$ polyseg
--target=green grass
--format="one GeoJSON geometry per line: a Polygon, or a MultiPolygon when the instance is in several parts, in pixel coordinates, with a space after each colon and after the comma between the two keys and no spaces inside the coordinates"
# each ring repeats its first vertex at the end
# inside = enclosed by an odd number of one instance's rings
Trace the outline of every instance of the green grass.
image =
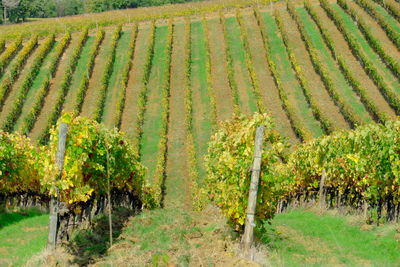
{"type": "Polygon", "coordinates": [[[95,36],[88,36],[87,40],[82,49],[81,54],[77,63],[77,66],[74,73],[71,81],[69,93],[67,94],[65,102],[65,110],[70,111],[74,110],[73,109],[73,105],[75,104],[76,95],[79,88],[79,86],[84,75],[86,71],[87,64],[89,60],[89,56],[91,48],[95,40],[95,36]]]}
{"type": "Polygon", "coordinates": [[[20,266],[24,264],[34,255],[42,251],[46,246],[47,235],[48,215],[34,210],[29,210],[15,213],[0,213],[0,266],[20,266]]]}
{"type": "Polygon", "coordinates": [[[147,175],[149,182],[152,179],[156,168],[159,142],[160,141],[161,127],[161,120],[162,88],[164,79],[164,75],[166,60],[166,45],[168,30],[168,26],[156,27],[155,38],[154,55],[152,61],[152,66],[148,85],[146,110],[144,115],[143,132],[141,143],[141,148],[140,152],[143,164],[148,168],[147,175]]]}
{"type": "Polygon", "coordinates": [[[38,74],[34,80],[27,94],[26,98],[21,114],[14,127],[15,130],[21,130],[23,125],[25,116],[29,113],[36,99],[36,95],[40,89],[46,77],[51,79],[50,66],[50,62],[53,58],[56,51],[56,48],[58,44],[57,42],[54,42],[53,47],[46,56],[43,62],[38,74]]]}
{"type": "Polygon", "coordinates": [[[281,214],[276,215],[271,224],[265,223],[261,229],[261,239],[265,243],[272,249],[270,259],[273,264],[281,264],[291,266],[328,266],[335,265],[358,266],[362,265],[367,266],[398,266],[400,263],[400,255],[398,252],[400,248],[399,242],[394,238],[396,231],[395,225],[389,224],[380,227],[370,226],[369,230],[361,231],[362,225],[355,220],[352,222],[348,217],[336,215],[332,213],[317,214],[313,212],[298,209],[281,214]]]}
{"type": "Polygon", "coordinates": [[[192,96],[193,98],[193,114],[194,136],[198,166],[199,176],[200,181],[206,176],[206,172],[203,159],[207,152],[207,142],[208,142],[212,132],[211,115],[211,110],[206,74],[206,51],[204,39],[204,30],[202,21],[198,21],[191,24],[192,30],[192,40],[191,55],[192,59],[191,72],[191,85],[193,92],[192,96]]]}
{"type": "Polygon", "coordinates": [[[294,106],[297,114],[304,124],[313,135],[315,137],[322,135],[323,131],[318,121],[316,121],[304,95],[293,70],[292,69],[285,46],[282,40],[279,36],[279,32],[273,17],[267,13],[262,14],[269,40],[269,44],[272,58],[276,65],[281,80],[286,93],[291,101],[292,106],[294,106]]]}
{"type": "Polygon", "coordinates": [[[306,30],[310,36],[313,43],[317,50],[319,50],[319,54],[321,61],[325,66],[328,70],[337,89],[348,104],[351,105],[361,118],[363,118],[365,122],[369,123],[373,121],[372,120],[365,108],[351,88],[340,71],[337,65],[324,45],[323,40],[315,24],[311,19],[308,14],[305,8],[298,8],[297,10],[299,15],[302,20],[306,30]]]}
{"type": "MultiPolygon", "coordinates": [[[[128,60],[127,55],[132,34],[131,30],[127,31],[123,31],[117,45],[116,50],[116,54],[112,72],[109,83],[109,89],[105,100],[104,107],[103,122],[107,120],[104,119],[111,115],[113,119],[117,102],[116,101],[112,107],[111,103],[112,98],[119,99],[119,95],[122,93],[121,88],[121,83],[122,77],[121,75],[124,67],[128,60]]],[[[114,125],[110,123],[106,125],[111,128],[114,125]]],[[[109,120],[111,123],[114,120],[109,120]]]]}
{"type": "Polygon", "coordinates": [[[380,58],[369,45],[362,35],[353,21],[345,12],[342,8],[336,4],[331,5],[341,16],[346,26],[352,33],[355,38],[366,54],[374,64],[376,68],[377,68],[379,72],[398,94],[400,94],[400,84],[396,77],[392,73],[381,60],[380,58]]]}
{"type": "Polygon", "coordinates": [[[236,80],[241,76],[247,88],[240,88],[238,82],[239,105],[242,111],[244,106],[248,106],[250,110],[250,114],[258,111],[254,94],[248,72],[245,60],[245,52],[240,36],[240,30],[235,17],[227,17],[226,20],[226,25],[228,33],[228,41],[231,53],[234,69],[236,65],[236,70],[240,70],[240,73],[234,71],[234,75],[236,80]],[[243,92],[247,92],[247,96],[243,97],[243,92]],[[243,98],[248,99],[245,104],[243,98]]]}

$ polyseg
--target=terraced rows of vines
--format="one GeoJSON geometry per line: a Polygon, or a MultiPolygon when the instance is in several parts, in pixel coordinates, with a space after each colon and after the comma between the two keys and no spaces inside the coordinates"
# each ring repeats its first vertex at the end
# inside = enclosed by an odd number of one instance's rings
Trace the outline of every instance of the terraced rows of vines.
{"type": "Polygon", "coordinates": [[[202,163],[207,147],[207,142],[219,123],[236,115],[267,111],[274,117],[278,131],[293,143],[303,142],[338,129],[350,129],[358,125],[395,118],[400,112],[400,4],[394,0],[340,0],[333,2],[326,0],[288,3],[276,2],[270,5],[255,5],[211,13],[119,25],[49,36],[10,39],[1,45],[0,64],[0,128],[10,132],[21,131],[33,140],[43,144],[48,141],[49,131],[64,110],[92,118],[110,127],[116,127],[126,133],[140,153],[141,160],[148,169],[148,177],[151,182],[164,181],[159,177],[167,175],[167,188],[180,186],[175,177],[187,176],[199,181],[206,174],[202,163]]]}

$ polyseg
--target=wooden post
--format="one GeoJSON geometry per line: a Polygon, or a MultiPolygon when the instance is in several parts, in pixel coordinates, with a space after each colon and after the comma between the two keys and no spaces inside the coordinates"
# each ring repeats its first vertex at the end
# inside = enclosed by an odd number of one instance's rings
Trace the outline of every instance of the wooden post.
{"type": "Polygon", "coordinates": [[[326,178],[326,173],[325,168],[322,169],[321,182],[320,180],[319,194],[318,199],[320,208],[322,208],[324,204],[325,200],[323,194],[324,187],[326,178]]]}
{"type": "MultiPolygon", "coordinates": [[[[51,195],[50,208],[49,229],[47,241],[47,248],[55,250],[56,246],[58,222],[59,208],[59,191],[55,181],[54,186],[56,189],[56,196],[51,195]]],[[[57,180],[61,179],[63,171],[63,167],[64,159],[66,144],[66,140],[68,129],[68,125],[65,123],[61,123],[59,131],[59,137],[56,155],[56,160],[58,167],[59,172],[59,176],[57,180]]]]}
{"type": "Polygon", "coordinates": [[[111,247],[113,243],[112,236],[112,217],[111,210],[112,208],[110,188],[110,183],[109,158],[109,152],[108,150],[109,148],[107,140],[106,141],[106,148],[107,166],[107,172],[108,190],[108,205],[109,229],[110,247],[111,247]]]}
{"type": "Polygon", "coordinates": [[[255,225],[255,215],[257,200],[257,196],[259,179],[261,162],[262,153],[263,145],[263,138],[264,126],[257,127],[255,141],[254,156],[250,186],[246,219],[245,230],[242,240],[242,247],[246,254],[249,250],[253,242],[253,232],[255,225]]]}

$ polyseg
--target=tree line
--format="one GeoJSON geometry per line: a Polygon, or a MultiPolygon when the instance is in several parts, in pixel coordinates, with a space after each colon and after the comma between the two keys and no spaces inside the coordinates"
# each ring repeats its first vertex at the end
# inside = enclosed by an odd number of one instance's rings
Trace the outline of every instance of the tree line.
{"type": "Polygon", "coordinates": [[[0,16],[0,24],[24,22],[29,18],[46,18],[68,16],[81,14],[107,11],[111,10],[152,6],[180,3],[195,1],[203,1],[201,0],[1,0],[0,5],[2,12],[2,16],[0,16]]]}

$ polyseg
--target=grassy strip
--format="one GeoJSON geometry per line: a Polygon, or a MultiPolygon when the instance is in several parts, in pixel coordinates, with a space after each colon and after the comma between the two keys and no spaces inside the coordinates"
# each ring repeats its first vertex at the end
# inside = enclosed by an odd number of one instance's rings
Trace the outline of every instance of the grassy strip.
{"type": "Polygon", "coordinates": [[[306,31],[302,22],[295,10],[295,8],[292,3],[288,3],[287,8],[290,14],[296,22],[302,38],[306,45],[307,50],[309,53],[313,66],[318,74],[319,74],[329,94],[334,102],[339,108],[342,114],[351,127],[354,128],[358,125],[363,123],[362,119],[356,114],[352,107],[347,104],[339,93],[335,87],[329,74],[325,67],[323,66],[318,54],[319,53],[315,48],[312,42],[310,37],[306,31]]]}
{"type": "Polygon", "coordinates": [[[49,71],[51,76],[45,79],[35,99],[33,106],[31,110],[25,119],[22,128],[21,132],[26,135],[31,131],[42,108],[44,103],[44,100],[47,95],[49,87],[50,81],[54,77],[58,63],[61,57],[68,45],[71,39],[71,36],[68,32],[60,41],[56,48],[56,51],[51,60],[50,65],[49,71]]]}
{"type": "Polygon", "coordinates": [[[96,108],[93,115],[93,119],[99,122],[101,121],[103,113],[104,108],[104,104],[109,83],[112,72],[115,59],[116,49],[118,41],[121,35],[122,26],[121,24],[116,27],[116,28],[113,34],[113,37],[111,46],[111,50],[108,56],[105,66],[102,79],[102,83],[100,91],[100,95],[96,105],[96,108]]]}
{"type": "MultiPolygon", "coordinates": [[[[311,139],[312,135],[304,125],[300,119],[295,112],[287,96],[283,87],[279,73],[273,60],[271,55],[271,51],[269,46],[268,39],[263,20],[257,9],[254,9],[254,11],[259,29],[260,30],[266,55],[267,62],[272,74],[276,86],[277,86],[282,105],[289,119],[291,125],[294,131],[301,141],[306,141],[311,139]]],[[[243,19],[238,9],[236,15],[242,32],[245,30],[243,26],[243,19]]]]}
{"type": "Polygon", "coordinates": [[[228,32],[227,30],[225,17],[222,11],[221,10],[219,14],[220,16],[220,22],[222,26],[224,36],[225,50],[225,54],[227,62],[226,61],[226,66],[228,77],[229,85],[232,92],[235,114],[238,115],[240,114],[239,97],[238,91],[238,87],[234,78],[233,63],[230,47],[228,39],[228,32]]]}
{"type": "Polygon", "coordinates": [[[163,189],[164,182],[167,152],[167,141],[169,114],[169,98],[170,92],[171,70],[171,57],[173,42],[173,30],[174,32],[173,18],[170,18],[169,20],[167,41],[166,54],[166,62],[164,74],[164,81],[162,89],[163,98],[162,101],[161,128],[160,139],[158,149],[157,163],[155,172],[153,180],[153,188],[155,203],[159,206],[161,206],[162,199],[164,187],[163,189]]]}
{"type": "Polygon", "coordinates": [[[251,53],[246,30],[243,23],[243,20],[240,13],[239,9],[236,9],[236,16],[240,29],[242,42],[245,48],[246,62],[251,79],[252,84],[255,96],[257,100],[257,103],[258,109],[260,113],[264,113],[266,109],[262,100],[262,96],[259,84],[259,81],[256,75],[254,67],[251,53]]]}
{"type": "Polygon", "coordinates": [[[136,22],[132,33],[131,42],[130,40],[127,56],[128,60],[123,70],[121,75],[122,79],[121,82],[122,92],[117,102],[114,119],[115,125],[119,130],[121,125],[122,120],[122,116],[123,110],[125,106],[126,90],[129,78],[129,73],[132,67],[133,57],[135,49],[138,31],[138,25],[136,22]]]}
{"type": "MultiPolygon", "coordinates": [[[[360,83],[354,75],[344,59],[342,55],[337,53],[335,44],[333,40],[330,35],[321,22],[319,17],[308,0],[304,2],[306,9],[310,16],[316,24],[322,36],[324,41],[330,50],[332,54],[337,60],[341,70],[344,76],[353,89],[360,98],[362,102],[375,121],[382,122],[386,121],[388,118],[385,113],[380,111],[369,96],[365,88],[362,87],[360,83]]],[[[363,68],[367,75],[371,77],[370,73],[366,70],[365,66],[362,61],[363,68]]],[[[358,58],[358,53],[355,53],[356,58],[358,58]]],[[[356,49],[360,50],[357,44],[356,49]]]]}
{"type": "Polygon", "coordinates": [[[6,77],[0,87],[0,110],[1,110],[12,86],[14,82],[18,77],[20,73],[22,66],[25,62],[36,46],[38,42],[38,38],[35,34],[28,42],[17,56],[16,61],[11,68],[9,75],[9,77],[6,77]]]}
{"type": "Polygon", "coordinates": [[[140,146],[141,142],[140,142],[143,132],[143,123],[145,108],[147,100],[147,96],[148,86],[151,70],[152,63],[152,59],[154,55],[155,28],[156,28],[155,24],[155,20],[152,20],[151,32],[149,36],[149,44],[146,57],[144,68],[144,72],[142,78],[142,88],[138,100],[138,112],[136,120],[136,130],[134,138],[134,146],[137,152],[140,153],[140,146]]]}
{"type": "Polygon", "coordinates": [[[385,50],[382,46],[379,40],[375,38],[373,33],[368,26],[364,21],[362,17],[360,17],[356,10],[352,8],[348,5],[346,0],[338,0],[337,2],[340,7],[342,7],[345,12],[351,16],[353,20],[357,22],[358,27],[368,42],[375,52],[379,55],[383,62],[385,62],[396,78],[400,81],[400,67],[397,61],[385,52],[385,50]]]}
{"type": "Polygon", "coordinates": [[[72,55],[69,63],[64,75],[61,85],[61,89],[58,94],[57,100],[55,102],[53,109],[48,118],[48,122],[46,127],[43,131],[39,138],[39,143],[44,144],[48,142],[50,129],[56,122],[60,114],[65,100],[65,96],[67,95],[69,89],[73,74],[76,68],[78,59],[79,59],[83,46],[87,39],[88,31],[86,28],[81,34],[79,38],[77,46],[74,51],[72,55]]]}
{"type": "Polygon", "coordinates": [[[86,69],[87,71],[83,77],[79,86],[78,92],[76,98],[74,107],[74,111],[77,115],[78,114],[82,111],[81,110],[86,93],[88,87],[89,81],[93,72],[94,62],[97,55],[99,51],[100,46],[104,38],[105,34],[104,29],[100,29],[97,33],[96,38],[91,48],[89,56],[89,61],[88,61],[86,69]]]}
{"type": "Polygon", "coordinates": [[[209,37],[208,22],[205,16],[203,16],[204,32],[204,39],[206,51],[206,68],[207,80],[208,92],[210,100],[211,112],[211,118],[213,130],[216,130],[217,126],[217,122],[216,103],[215,94],[212,82],[211,50],[210,51],[209,37]]]}
{"type": "MultiPolygon", "coordinates": [[[[311,91],[307,80],[301,68],[298,63],[289,40],[287,31],[282,21],[281,15],[277,11],[275,14],[275,20],[277,24],[287,51],[292,67],[296,74],[297,79],[298,79],[304,94],[310,106],[315,118],[320,122],[323,129],[326,134],[331,134],[335,129],[332,123],[325,113],[323,113],[320,108],[317,100],[313,96],[311,91]]],[[[255,10],[256,16],[261,18],[258,10],[255,10]]]]}
{"type": "Polygon", "coordinates": [[[3,74],[4,70],[8,64],[10,59],[22,44],[22,37],[18,37],[5,51],[1,56],[0,59],[0,74],[3,74]]]}
{"type": "MultiPolygon", "coordinates": [[[[340,16],[335,10],[330,7],[329,3],[325,0],[320,0],[321,6],[332,20],[336,26],[343,35],[350,47],[352,52],[357,59],[360,60],[362,66],[364,70],[378,88],[383,96],[389,104],[395,111],[398,116],[400,113],[400,99],[392,89],[385,83],[383,78],[378,72],[378,71],[371,60],[369,60],[362,50],[356,39],[352,34],[346,27],[343,20],[340,16]]],[[[345,62],[343,59],[339,61],[339,64],[345,62]]],[[[321,23],[315,20],[317,25],[321,23]]],[[[384,117],[381,118],[384,119],[384,117]]]]}
{"type": "Polygon", "coordinates": [[[367,0],[355,0],[355,4],[356,3],[375,19],[385,32],[388,37],[393,43],[397,48],[399,51],[400,49],[400,35],[379,11],[374,3],[367,0]]]}
{"type": "MultiPolygon", "coordinates": [[[[40,68],[42,65],[44,59],[52,47],[56,38],[53,34],[48,37],[40,47],[35,59],[29,71],[24,80],[16,98],[13,104],[12,109],[7,116],[5,121],[2,126],[2,130],[8,132],[12,132],[14,125],[20,114],[27,94],[34,80],[39,72],[40,68]]],[[[68,32],[67,34],[65,34],[69,36],[70,39],[70,35],[68,32]]]]}

